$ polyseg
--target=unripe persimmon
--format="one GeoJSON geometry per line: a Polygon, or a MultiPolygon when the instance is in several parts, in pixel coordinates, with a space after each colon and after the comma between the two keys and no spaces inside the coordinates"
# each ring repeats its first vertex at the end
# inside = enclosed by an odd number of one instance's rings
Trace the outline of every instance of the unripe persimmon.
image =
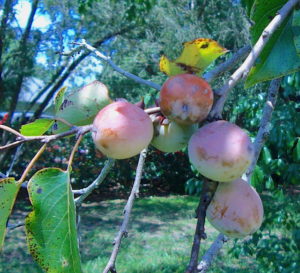
{"type": "Polygon", "coordinates": [[[97,115],[93,123],[92,136],[96,147],[104,154],[109,157],[117,159],[122,159],[129,158],[136,155],[141,152],[144,148],[148,146],[153,136],[153,127],[152,122],[148,115],[139,107],[128,102],[122,101],[117,101],[103,108],[97,115]]]}
{"type": "Polygon", "coordinates": [[[210,111],[213,103],[213,94],[212,90],[210,86],[206,81],[199,77],[194,75],[188,74],[180,74],[175,76],[171,77],[164,83],[160,92],[160,98],[159,102],[162,113],[169,119],[184,124],[188,124],[197,123],[205,119],[210,111]]]}
{"type": "Polygon", "coordinates": [[[208,220],[217,230],[226,235],[233,238],[242,238],[255,232],[261,226],[263,218],[263,207],[262,202],[256,190],[243,179],[238,179],[230,183],[220,183],[209,206],[208,206],[206,215],[208,220]]]}
{"type": "Polygon", "coordinates": [[[188,147],[188,152],[190,161],[197,170],[204,176],[212,180],[220,182],[230,182],[242,176],[252,161],[254,150],[250,139],[246,132],[236,125],[223,120],[219,120],[206,125],[197,130],[190,139],[188,147]]]}
{"type": "Polygon", "coordinates": [[[195,131],[197,129],[197,125],[187,125],[179,124],[173,121],[171,121],[166,124],[162,124],[158,123],[154,124],[154,136],[152,140],[151,145],[161,151],[166,152],[175,152],[180,150],[186,147],[189,140],[191,136],[195,131]]]}

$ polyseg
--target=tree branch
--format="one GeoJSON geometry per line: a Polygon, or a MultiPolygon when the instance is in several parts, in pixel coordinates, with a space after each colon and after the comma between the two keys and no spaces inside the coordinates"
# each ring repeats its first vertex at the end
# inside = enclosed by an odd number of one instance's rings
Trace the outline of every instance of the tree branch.
{"type": "Polygon", "coordinates": [[[133,80],[141,84],[143,84],[155,89],[159,91],[161,88],[161,86],[157,84],[147,80],[145,80],[133,74],[126,71],[119,67],[113,62],[109,56],[106,56],[100,52],[95,48],[88,44],[83,39],[81,43],[73,43],[78,45],[81,47],[85,47],[88,51],[92,52],[100,59],[106,62],[116,71],[124,76],[133,80]]]}
{"type": "Polygon", "coordinates": [[[218,77],[225,72],[233,68],[233,66],[241,60],[250,52],[251,48],[250,46],[245,46],[241,48],[232,56],[232,57],[219,65],[210,71],[204,74],[203,77],[206,81],[210,83],[212,82],[218,77]]]}
{"type": "Polygon", "coordinates": [[[197,210],[197,223],[194,238],[191,254],[190,261],[185,273],[193,273],[197,272],[198,259],[201,242],[201,239],[206,239],[207,237],[205,233],[205,229],[204,225],[205,225],[206,212],[207,208],[211,201],[213,197],[217,187],[218,183],[207,179],[205,179],[203,183],[201,194],[201,196],[197,210]]]}
{"type": "Polygon", "coordinates": [[[227,240],[226,236],[220,233],[218,236],[207,251],[205,253],[202,258],[202,260],[199,264],[197,268],[197,272],[205,273],[208,269],[210,266],[214,258],[218,253],[222,247],[225,242],[227,242],[227,240]]]}
{"type": "Polygon", "coordinates": [[[86,198],[90,195],[92,191],[98,187],[104,180],[110,171],[113,167],[115,163],[115,160],[110,158],[106,161],[106,162],[99,175],[89,186],[83,189],[77,190],[72,190],[73,194],[80,194],[81,196],[75,199],[75,203],[78,208],[86,198]]]}
{"type": "Polygon", "coordinates": [[[122,224],[118,233],[114,241],[114,247],[109,260],[104,270],[103,269],[103,273],[109,273],[107,272],[116,273],[115,264],[118,253],[122,239],[122,238],[127,236],[127,230],[130,216],[134,200],[138,195],[139,191],[140,182],[142,177],[142,173],[145,160],[147,151],[147,149],[144,149],[140,154],[138,165],[136,170],[136,174],[134,183],[129,197],[124,209],[124,218],[122,224]]]}
{"type": "Polygon", "coordinates": [[[268,138],[271,128],[270,123],[273,111],[274,110],[277,99],[277,94],[280,87],[281,82],[281,78],[274,80],[271,81],[266,102],[263,110],[262,119],[261,118],[259,129],[254,142],[254,157],[249,168],[248,169],[246,173],[248,183],[250,183],[252,174],[253,172],[261,151],[267,138],[268,138]]]}
{"type": "Polygon", "coordinates": [[[0,128],[15,134],[18,136],[16,141],[3,146],[0,146],[0,151],[2,151],[19,145],[22,143],[34,141],[40,141],[43,143],[48,143],[54,140],[55,140],[68,136],[77,134],[78,135],[83,135],[87,133],[92,129],[92,125],[88,125],[75,127],[65,132],[59,134],[53,135],[32,136],[25,136],[16,131],[11,128],[6,126],[0,125],[0,128]]]}
{"type": "Polygon", "coordinates": [[[246,59],[243,63],[231,76],[227,83],[222,87],[214,92],[218,95],[221,96],[216,103],[210,113],[209,118],[212,119],[217,119],[221,118],[224,105],[227,99],[229,93],[241,79],[244,79],[248,74],[251,68],[254,64],[256,60],[267,43],[272,35],[286,18],[290,12],[299,1],[300,0],[289,0],[278,12],[276,16],[272,20],[269,24],[264,30],[254,46],[253,47],[250,53],[246,59]]]}

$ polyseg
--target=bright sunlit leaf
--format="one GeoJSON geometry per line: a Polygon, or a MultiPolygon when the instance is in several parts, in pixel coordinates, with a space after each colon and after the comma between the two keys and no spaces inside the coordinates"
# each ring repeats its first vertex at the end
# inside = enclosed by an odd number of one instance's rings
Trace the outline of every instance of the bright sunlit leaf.
{"type": "Polygon", "coordinates": [[[55,122],[51,119],[38,119],[34,121],[34,122],[23,125],[22,126],[20,132],[25,136],[40,136],[44,134],[52,125],[55,122]]]}
{"type": "Polygon", "coordinates": [[[169,76],[172,76],[184,73],[196,74],[200,76],[204,71],[215,59],[229,51],[224,48],[215,41],[211,39],[203,38],[199,38],[192,41],[187,42],[183,43],[183,49],[181,55],[174,61],[169,60],[166,56],[163,55],[160,60],[159,66],[161,71],[169,76]]]}

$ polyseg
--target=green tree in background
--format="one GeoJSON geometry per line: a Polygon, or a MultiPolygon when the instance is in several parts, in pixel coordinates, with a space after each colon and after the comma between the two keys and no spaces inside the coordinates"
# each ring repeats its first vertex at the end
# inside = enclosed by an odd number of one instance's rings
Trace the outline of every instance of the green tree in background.
{"type": "MultiPolygon", "coordinates": [[[[205,179],[190,165],[186,149],[175,153],[163,153],[149,146],[142,182],[140,169],[136,169],[137,157],[114,162],[96,151],[91,138],[81,138],[92,130],[88,124],[65,124],[67,129],[56,132],[61,122],[58,118],[64,103],[67,103],[74,91],[86,89],[92,78],[105,83],[113,101],[121,98],[137,104],[143,101],[147,110],[157,106],[160,86],[169,78],[159,70],[159,61],[163,53],[173,60],[180,55],[182,43],[201,37],[214,39],[230,51],[209,66],[203,77],[212,84],[215,93],[215,104],[208,120],[208,122],[222,118],[244,128],[255,142],[259,137],[263,147],[256,146],[259,157],[252,170],[247,173],[249,180],[261,195],[264,202],[265,218],[262,228],[249,239],[234,241],[234,248],[229,252],[232,256],[246,255],[254,257],[262,272],[295,272],[299,268],[300,216],[294,210],[299,207],[299,200],[295,197],[299,190],[300,181],[300,52],[299,31],[300,14],[297,8],[299,1],[275,0],[273,2],[250,0],[249,1],[216,0],[216,1],[176,1],[139,0],[114,1],[114,0],[30,0],[31,9],[26,26],[19,26],[16,14],[19,1],[6,0],[0,3],[2,12],[0,25],[0,123],[9,127],[0,127],[0,173],[9,188],[0,189],[0,198],[11,195],[5,202],[4,213],[0,208],[0,248],[5,237],[6,222],[22,182],[26,182],[26,176],[30,172],[31,184],[36,185],[27,189],[34,209],[39,202],[40,185],[50,180],[58,184],[56,194],[47,196],[42,204],[56,202],[59,209],[52,212],[46,205],[43,208],[47,214],[56,213],[53,217],[60,217],[60,213],[67,211],[69,229],[67,241],[71,243],[62,250],[73,261],[72,272],[81,272],[75,225],[76,210],[90,193],[90,185],[101,184],[105,176],[111,182],[101,185],[98,195],[106,188],[106,192],[113,192],[114,197],[131,195],[125,208],[125,217],[117,237],[111,260],[104,272],[115,272],[115,261],[122,238],[126,235],[132,203],[139,191],[142,195],[169,193],[199,195],[202,192],[202,201],[206,193],[213,196],[213,190],[205,188],[205,179]],[[27,88],[32,88],[29,79],[36,79],[43,81],[30,100],[20,101],[21,93],[27,88]],[[273,30],[267,28],[282,7],[290,7],[290,11],[282,17],[287,18],[273,30]],[[43,15],[51,19],[51,24],[44,30],[33,26],[36,18],[43,15]],[[40,139],[27,144],[28,136],[39,137],[46,143],[36,155],[36,150],[40,148],[40,139]],[[265,110],[271,103],[273,116],[263,124],[265,110]],[[278,94],[272,96],[268,83],[280,85],[278,94]],[[137,82],[125,73],[120,74],[120,69],[138,76],[137,82]],[[143,184],[137,191],[135,185],[130,193],[132,181],[143,184]],[[214,74],[223,64],[231,63],[225,70],[214,74]],[[80,142],[76,160],[72,160],[80,142]],[[67,196],[67,204],[58,197],[67,196]],[[45,151],[33,167],[29,162],[34,162],[45,151]],[[58,134],[67,132],[64,139],[58,134]],[[73,201],[73,193],[80,196],[73,201]],[[48,143],[55,139],[56,146],[48,143]],[[264,46],[260,52],[259,42],[264,46]],[[150,81],[143,85],[142,79],[150,81]],[[114,172],[107,173],[114,166],[114,172]],[[37,120],[37,123],[25,124],[37,120]],[[243,66],[248,61],[247,69],[243,66]],[[48,135],[55,134],[54,139],[48,135]],[[102,170],[97,179],[100,167],[102,170]]],[[[48,223],[47,217],[35,210],[25,219],[29,248],[36,250],[39,264],[47,272],[47,268],[55,268],[53,272],[61,272],[56,251],[52,263],[48,257],[57,246],[51,238],[44,238],[51,245],[47,250],[37,243],[41,236],[39,223],[48,223]]],[[[185,272],[207,272],[197,269],[199,251],[191,250],[196,257],[185,272]]],[[[58,237],[63,237],[67,224],[61,221],[59,225],[50,221],[51,228],[57,229],[58,237]]],[[[226,241],[221,234],[216,241],[219,247],[226,241]]],[[[145,151],[141,153],[138,166],[143,166],[145,151]]],[[[198,223],[202,221],[201,209],[197,210],[198,223]]],[[[45,190],[50,192],[54,186],[48,184],[45,190]]],[[[201,230],[194,237],[206,235],[201,230]]],[[[93,121],[94,115],[87,117],[93,121]]]]}

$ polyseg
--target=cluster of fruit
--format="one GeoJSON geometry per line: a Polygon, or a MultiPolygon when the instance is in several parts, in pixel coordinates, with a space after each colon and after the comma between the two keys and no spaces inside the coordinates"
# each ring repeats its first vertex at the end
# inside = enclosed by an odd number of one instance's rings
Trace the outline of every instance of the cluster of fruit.
{"type": "Polygon", "coordinates": [[[188,145],[188,153],[190,161],[197,170],[204,176],[209,179],[220,182],[213,199],[207,210],[207,218],[215,228],[229,237],[240,238],[253,233],[261,226],[263,215],[263,208],[261,200],[255,189],[246,182],[241,177],[252,161],[254,150],[249,136],[240,128],[236,125],[223,120],[212,122],[197,129],[198,124],[207,118],[213,103],[213,92],[209,84],[204,80],[197,76],[189,74],[181,74],[169,78],[162,87],[160,94],[159,105],[162,114],[149,116],[142,109],[135,105],[124,101],[119,101],[109,104],[100,111],[94,120],[92,136],[96,146],[106,156],[117,159],[129,158],[139,153],[151,143],[156,148],[164,152],[175,152],[188,145]]]}

